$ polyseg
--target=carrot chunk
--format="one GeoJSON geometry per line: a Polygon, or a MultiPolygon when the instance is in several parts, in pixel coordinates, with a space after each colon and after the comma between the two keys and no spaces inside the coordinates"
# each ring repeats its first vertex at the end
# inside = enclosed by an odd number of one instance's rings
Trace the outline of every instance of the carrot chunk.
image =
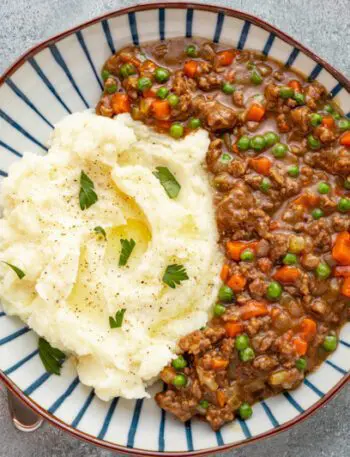
{"type": "Polygon", "coordinates": [[[154,100],[152,104],[152,109],[154,117],[157,119],[163,120],[170,116],[170,106],[168,101],[166,100],[154,100]]]}
{"type": "Polygon", "coordinates": [[[251,105],[246,115],[246,119],[247,121],[251,121],[260,122],[262,119],[265,113],[265,109],[263,106],[254,103],[254,104],[251,105]]]}
{"type": "Polygon", "coordinates": [[[230,271],[229,266],[226,264],[224,264],[221,270],[220,276],[221,280],[225,282],[228,278],[230,271]]]}
{"type": "Polygon", "coordinates": [[[217,54],[218,64],[221,66],[226,66],[231,65],[232,61],[233,62],[235,55],[236,54],[232,51],[226,50],[218,53],[217,54]]]}
{"type": "Polygon", "coordinates": [[[222,391],[218,390],[216,393],[216,397],[219,407],[222,408],[225,406],[227,400],[226,397],[225,393],[222,391]]]}
{"type": "Polygon", "coordinates": [[[230,361],[226,360],[217,358],[211,361],[211,366],[213,370],[219,371],[224,369],[228,366],[229,362],[230,361]]]}
{"type": "Polygon", "coordinates": [[[244,305],[240,307],[240,315],[243,320],[246,320],[255,317],[267,315],[269,311],[265,302],[261,301],[254,300],[250,300],[244,305]]]}
{"type": "Polygon", "coordinates": [[[334,118],[331,116],[324,116],[322,120],[322,124],[323,126],[328,128],[329,129],[333,129],[335,126],[334,118]]]}
{"type": "Polygon", "coordinates": [[[121,93],[117,93],[112,96],[111,103],[113,110],[115,114],[119,114],[123,113],[130,112],[131,109],[129,99],[127,95],[121,93]]]}
{"type": "Polygon", "coordinates": [[[226,243],[226,248],[229,255],[233,260],[238,261],[240,260],[240,255],[242,252],[246,247],[246,243],[245,243],[241,241],[230,241],[226,243]]]}
{"type": "Polygon", "coordinates": [[[227,285],[235,292],[240,292],[245,289],[244,288],[246,284],[246,280],[243,275],[237,274],[233,274],[227,282],[227,285]]]}
{"type": "Polygon", "coordinates": [[[302,356],[306,354],[308,346],[308,343],[303,339],[297,336],[297,337],[294,338],[293,343],[296,353],[300,356],[302,356]]]}
{"type": "Polygon", "coordinates": [[[265,176],[267,176],[270,174],[270,170],[272,165],[272,162],[266,157],[260,157],[258,158],[254,158],[250,160],[250,164],[251,166],[256,172],[265,176]]]}
{"type": "Polygon", "coordinates": [[[340,139],[340,144],[345,146],[350,147],[350,132],[347,132],[343,134],[340,139]]]}
{"type": "Polygon", "coordinates": [[[309,318],[304,318],[300,326],[300,336],[306,341],[311,341],[314,337],[316,335],[317,327],[316,323],[313,319],[309,318]]]}
{"type": "Polygon", "coordinates": [[[335,243],[332,250],[332,255],[334,259],[335,260],[342,265],[350,265],[350,233],[348,232],[340,232],[337,236],[335,243]]]}
{"type": "Polygon", "coordinates": [[[294,204],[303,206],[307,208],[312,208],[318,205],[319,201],[319,196],[313,194],[305,193],[303,194],[302,194],[296,199],[292,202],[294,204]]]}
{"type": "Polygon", "coordinates": [[[195,60],[191,60],[184,63],[184,71],[185,75],[191,78],[194,78],[197,72],[198,68],[198,62],[194,61],[195,60]]]}
{"type": "Polygon", "coordinates": [[[297,80],[291,80],[290,82],[289,80],[288,86],[294,89],[295,92],[301,92],[301,85],[299,81],[297,80]]]}
{"type": "Polygon", "coordinates": [[[339,266],[335,267],[334,272],[334,276],[337,277],[350,277],[350,265],[348,266],[339,266]]]}
{"type": "Polygon", "coordinates": [[[285,266],[278,269],[273,276],[273,278],[277,281],[288,284],[292,284],[296,282],[296,281],[300,276],[300,270],[295,267],[285,266]]]}
{"type": "Polygon", "coordinates": [[[341,288],[341,292],[344,296],[349,297],[350,297],[350,277],[346,277],[344,280],[341,288]]]}
{"type": "Polygon", "coordinates": [[[241,333],[242,333],[243,329],[242,323],[231,321],[225,324],[226,335],[231,338],[235,337],[236,336],[241,333]]]}

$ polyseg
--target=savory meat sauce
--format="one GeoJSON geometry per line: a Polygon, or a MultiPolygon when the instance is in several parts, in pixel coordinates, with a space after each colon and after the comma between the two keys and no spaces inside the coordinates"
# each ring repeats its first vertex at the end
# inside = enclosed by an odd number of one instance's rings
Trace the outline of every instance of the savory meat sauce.
{"type": "Polygon", "coordinates": [[[105,89],[97,108],[97,113],[107,117],[126,112],[158,130],[179,138],[200,127],[208,130],[211,141],[207,156],[207,166],[215,191],[216,214],[221,246],[227,257],[221,273],[223,283],[213,310],[213,317],[206,327],[183,338],[179,343],[182,354],[160,373],[167,389],[155,396],[159,406],[173,413],[183,422],[197,415],[207,421],[215,431],[238,415],[245,420],[251,416],[254,402],[285,390],[294,388],[337,347],[339,327],[350,317],[350,122],[328,98],[325,89],[317,81],[308,82],[300,75],[255,52],[229,49],[201,39],[182,38],[123,49],[107,60],[102,73],[105,89]]]}

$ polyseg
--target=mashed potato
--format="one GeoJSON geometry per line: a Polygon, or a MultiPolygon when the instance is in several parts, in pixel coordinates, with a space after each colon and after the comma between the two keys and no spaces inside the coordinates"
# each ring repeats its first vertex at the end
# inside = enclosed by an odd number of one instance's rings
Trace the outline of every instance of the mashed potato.
{"type": "Polygon", "coordinates": [[[95,388],[97,395],[105,401],[117,396],[139,398],[147,396],[145,388],[174,356],[178,338],[206,324],[211,306],[217,295],[219,272],[222,260],[217,247],[217,235],[211,191],[206,174],[202,167],[209,141],[207,132],[200,130],[179,141],[155,133],[126,114],[112,120],[85,112],[70,115],[57,125],[51,139],[49,153],[43,157],[28,153],[10,168],[9,177],[3,181],[2,194],[3,217],[0,221],[0,259],[21,269],[26,274],[22,280],[4,262],[0,263],[0,294],[6,313],[20,316],[27,324],[54,346],[75,357],[81,382],[95,388]],[[79,196],[81,170],[93,181],[98,200],[84,211],[79,206],[79,196]],[[154,172],[159,166],[168,168],[182,186],[177,198],[170,199],[154,172]],[[171,264],[184,265],[189,278],[173,289],[162,281],[165,270],[171,264]],[[126,265],[118,266],[122,239],[132,239],[137,243],[126,265]],[[109,318],[122,309],[126,309],[122,327],[110,329],[109,318]],[[95,231],[95,227],[102,227],[106,234],[106,239],[95,231]]]}

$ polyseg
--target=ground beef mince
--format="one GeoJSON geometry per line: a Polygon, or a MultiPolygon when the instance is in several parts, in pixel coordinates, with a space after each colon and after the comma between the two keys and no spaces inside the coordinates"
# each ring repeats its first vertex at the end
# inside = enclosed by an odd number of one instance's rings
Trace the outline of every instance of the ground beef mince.
{"type": "Polygon", "coordinates": [[[167,388],[156,396],[158,405],[184,422],[197,416],[217,430],[238,415],[244,420],[252,416],[252,403],[287,389],[293,389],[337,347],[339,329],[350,316],[350,122],[328,96],[323,86],[316,82],[307,82],[301,75],[258,53],[233,49],[197,38],[185,40],[181,38],[122,49],[109,59],[103,69],[104,91],[96,109],[97,114],[110,117],[126,112],[160,132],[180,138],[201,127],[207,130],[211,140],[205,165],[215,190],[214,200],[221,248],[227,257],[221,272],[222,285],[208,325],[180,339],[179,356],[160,374],[167,388]]]}

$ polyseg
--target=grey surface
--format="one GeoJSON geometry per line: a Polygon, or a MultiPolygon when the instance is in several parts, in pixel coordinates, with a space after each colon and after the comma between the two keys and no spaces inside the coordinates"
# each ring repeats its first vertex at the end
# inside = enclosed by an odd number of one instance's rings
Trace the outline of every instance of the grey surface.
{"type": "MultiPolygon", "coordinates": [[[[237,0],[214,2],[210,2],[243,10],[257,15],[288,33],[313,50],[349,77],[350,73],[350,0],[264,0],[237,0]]],[[[0,0],[0,73],[9,66],[19,55],[39,41],[95,16],[122,6],[128,6],[143,2],[116,0],[0,0]]],[[[305,422],[296,426],[282,434],[226,454],[241,457],[348,457],[350,453],[350,386],[348,385],[339,395],[305,422]]],[[[0,384],[0,457],[108,457],[111,453],[79,441],[47,424],[34,434],[28,435],[16,431],[10,424],[6,401],[5,390],[0,384]]]]}

